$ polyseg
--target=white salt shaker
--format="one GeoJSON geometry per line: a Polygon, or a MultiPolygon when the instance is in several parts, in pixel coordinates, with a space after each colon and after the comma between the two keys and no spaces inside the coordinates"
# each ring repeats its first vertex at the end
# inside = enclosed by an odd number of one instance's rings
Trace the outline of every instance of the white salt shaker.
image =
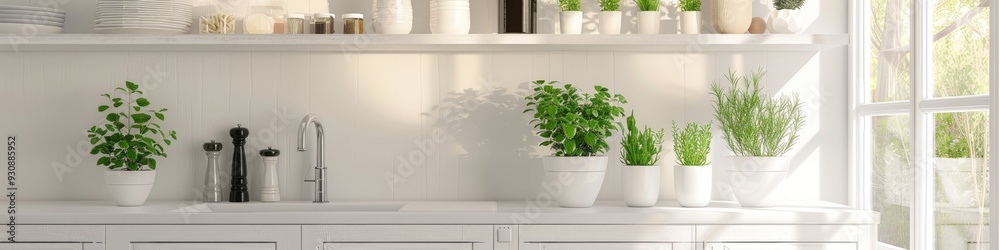
{"type": "Polygon", "coordinates": [[[280,152],[279,150],[268,147],[268,149],[262,150],[260,152],[262,159],[264,169],[263,173],[263,183],[260,194],[261,194],[260,200],[263,202],[277,202],[281,200],[278,182],[277,169],[277,163],[280,152]]]}

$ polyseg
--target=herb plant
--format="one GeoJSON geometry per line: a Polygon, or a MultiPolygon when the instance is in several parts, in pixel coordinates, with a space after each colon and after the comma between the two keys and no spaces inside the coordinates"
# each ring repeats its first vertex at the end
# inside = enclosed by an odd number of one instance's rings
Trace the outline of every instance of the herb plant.
{"type": "Polygon", "coordinates": [[[601,8],[601,11],[620,11],[620,1],[622,0],[599,0],[599,4],[601,8]]]}
{"type": "Polygon", "coordinates": [[[580,11],[581,9],[581,0],[558,0],[559,6],[562,11],[580,11]]]}
{"type": "Polygon", "coordinates": [[[658,162],[663,149],[662,145],[664,141],[664,130],[654,131],[653,129],[646,127],[642,130],[638,128],[633,114],[627,118],[627,129],[621,142],[621,156],[620,161],[627,166],[655,166],[658,162]]]}
{"type": "Polygon", "coordinates": [[[658,0],[634,0],[635,2],[638,6],[641,12],[642,11],[658,11],[658,9],[660,1],[658,0]]]}
{"type": "Polygon", "coordinates": [[[797,10],[801,8],[804,4],[805,0],[774,0],[773,2],[775,9],[780,10],[785,10],[783,9],[792,10],[797,10]]]}
{"type": "Polygon", "coordinates": [[[738,76],[732,70],[727,77],[730,86],[727,90],[717,82],[711,86],[712,95],[716,98],[713,104],[715,115],[729,148],[738,156],[750,156],[773,157],[781,156],[788,152],[798,139],[798,133],[804,123],[805,118],[797,95],[793,97],[786,96],[779,99],[773,99],[761,92],[760,81],[764,73],[761,69],[749,76],[738,76]]]}
{"type": "Polygon", "coordinates": [[[609,146],[606,139],[623,124],[614,120],[624,115],[624,109],[617,103],[627,103],[625,98],[619,94],[611,95],[609,89],[601,86],[595,86],[596,93],[592,94],[587,93],[581,94],[577,88],[570,84],[566,84],[561,87],[557,87],[558,82],[547,82],[543,80],[533,82],[534,87],[532,93],[525,98],[528,102],[525,113],[534,111],[533,118],[529,124],[534,124],[534,128],[541,129],[537,134],[544,139],[539,146],[547,146],[555,151],[555,156],[594,156],[607,152],[609,146]]]}
{"type": "Polygon", "coordinates": [[[702,6],[701,0],[679,0],[679,4],[681,11],[701,11],[701,4],[702,6]]]}
{"type": "Polygon", "coordinates": [[[162,144],[171,145],[171,139],[176,140],[176,131],[163,129],[154,119],[164,121],[166,109],[157,110],[149,108],[150,102],[141,95],[145,94],[140,90],[138,85],[132,82],[126,82],[126,88],[118,87],[110,94],[100,95],[107,98],[108,104],[98,106],[98,112],[106,113],[104,121],[88,130],[88,137],[93,147],[90,153],[94,155],[101,155],[96,164],[105,166],[112,170],[122,168],[129,171],[136,171],[143,170],[145,166],[155,171],[157,165],[154,157],[167,157],[162,144]]]}
{"type": "Polygon", "coordinates": [[[674,121],[672,125],[673,130],[672,134],[677,164],[683,166],[706,166],[710,164],[708,160],[708,154],[710,150],[712,135],[710,130],[711,124],[700,125],[696,123],[688,123],[682,131],[674,121]]]}

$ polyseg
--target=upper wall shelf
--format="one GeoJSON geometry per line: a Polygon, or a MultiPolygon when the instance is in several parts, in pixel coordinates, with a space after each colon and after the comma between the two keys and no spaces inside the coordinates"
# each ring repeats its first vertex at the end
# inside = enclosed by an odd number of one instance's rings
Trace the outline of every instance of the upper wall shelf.
{"type": "Polygon", "coordinates": [[[110,35],[88,34],[62,34],[58,35],[41,35],[19,39],[0,39],[0,51],[339,51],[350,52],[411,51],[415,52],[438,51],[595,51],[818,51],[848,45],[849,34],[819,34],[797,35],[792,34],[736,35],[705,34],[697,35],[570,35],[536,34],[530,35],[512,34],[437,35],[425,34],[397,35],[179,35],[110,35]]]}

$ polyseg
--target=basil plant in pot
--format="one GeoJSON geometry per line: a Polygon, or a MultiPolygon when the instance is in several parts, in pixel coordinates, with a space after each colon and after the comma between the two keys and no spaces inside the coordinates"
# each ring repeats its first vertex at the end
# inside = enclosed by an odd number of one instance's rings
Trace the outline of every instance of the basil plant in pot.
{"type": "Polygon", "coordinates": [[[108,168],[105,172],[105,181],[114,200],[120,206],[138,206],[144,203],[152,187],[155,177],[157,164],[156,157],[165,157],[164,144],[168,146],[177,138],[175,131],[163,129],[157,121],[164,121],[166,109],[150,109],[150,102],[145,98],[138,85],[132,82],[126,82],[126,86],[117,88],[110,94],[102,94],[107,100],[107,104],[99,105],[97,110],[105,117],[100,124],[90,127],[88,131],[88,138],[93,147],[90,153],[94,155],[101,155],[96,164],[108,168]]]}
{"type": "Polygon", "coordinates": [[[622,18],[622,13],[620,10],[620,0],[598,0],[602,11],[599,14],[599,20],[598,31],[602,34],[621,34],[622,18]]]}
{"type": "Polygon", "coordinates": [[[542,158],[547,180],[559,182],[563,190],[556,195],[561,207],[591,207],[596,199],[603,183],[608,162],[607,156],[602,155],[610,149],[606,140],[623,124],[614,120],[624,115],[624,109],[617,104],[627,103],[621,94],[612,95],[607,87],[595,86],[595,94],[583,93],[571,84],[558,86],[559,82],[548,82],[541,80],[533,82],[533,92],[526,97],[527,105],[526,113],[533,112],[533,118],[529,123],[541,131],[536,132],[543,140],[539,146],[551,147],[555,154],[542,158]]]}
{"type": "Polygon", "coordinates": [[[710,130],[711,124],[700,125],[696,123],[689,123],[681,130],[674,121],[672,125],[673,130],[672,134],[676,159],[676,164],[674,168],[674,186],[678,203],[684,207],[706,207],[711,199],[712,189],[712,179],[713,169],[708,159],[708,155],[710,151],[712,135],[710,130]]]}
{"type": "Polygon", "coordinates": [[[663,129],[656,131],[647,127],[641,130],[637,127],[634,114],[627,118],[627,129],[624,133],[621,143],[621,156],[620,161],[625,165],[621,171],[624,199],[626,205],[634,207],[647,207],[655,205],[659,195],[661,181],[660,176],[661,169],[658,163],[663,149],[664,133],[663,129]]]}
{"type": "Polygon", "coordinates": [[[560,28],[561,34],[582,34],[583,18],[581,7],[581,0],[557,0],[561,11],[560,14],[560,28]]]}
{"type": "Polygon", "coordinates": [[[731,157],[732,163],[728,170],[731,176],[730,183],[734,196],[743,207],[772,207],[780,196],[790,163],[790,157],[785,156],[799,139],[798,132],[802,129],[805,119],[801,104],[796,96],[773,99],[762,92],[760,81],[764,74],[762,69],[748,76],[737,76],[735,72],[730,72],[727,78],[729,85],[728,89],[715,82],[711,87],[711,93],[715,98],[713,105],[716,119],[723,133],[723,137],[729,148],[735,155],[731,157]]]}

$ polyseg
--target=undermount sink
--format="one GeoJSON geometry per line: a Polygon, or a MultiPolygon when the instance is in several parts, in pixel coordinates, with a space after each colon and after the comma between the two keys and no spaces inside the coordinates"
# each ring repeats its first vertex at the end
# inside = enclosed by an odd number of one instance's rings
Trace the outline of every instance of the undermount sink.
{"type": "Polygon", "coordinates": [[[296,202],[256,203],[207,203],[203,204],[212,212],[221,213],[278,213],[293,212],[297,213],[308,212],[395,212],[400,210],[406,203],[398,202],[342,202],[324,203],[296,202]]]}

